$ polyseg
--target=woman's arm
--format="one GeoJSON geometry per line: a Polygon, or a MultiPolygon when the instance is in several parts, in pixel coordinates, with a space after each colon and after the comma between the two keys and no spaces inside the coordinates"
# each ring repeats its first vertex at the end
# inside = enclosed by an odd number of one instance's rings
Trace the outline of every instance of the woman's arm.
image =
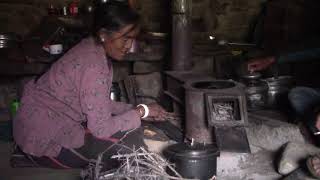
{"type": "Polygon", "coordinates": [[[290,53],[283,55],[281,55],[277,57],[273,56],[260,58],[253,59],[249,61],[248,66],[248,70],[253,72],[254,71],[258,71],[263,70],[271,66],[272,64],[277,63],[284,63],[295,62],[304,61],[307,59],[315,59],[320,58],[320,48],[315,48],[313,49],[309,49],[307,50],[290,53]]]}
{"type": "Polygon", "coordinates": [[[278,57],[277,62],[280,63],[294,62],[303,61],[307,59],[315,59],[320,58],[320,48],[313,48],[315,49],[310,49],[296,52],[285,54],[287,55],[282,55],[278,57]]]}
{"type": "Polygon", "coordinates": [[[131,104],[129,104],[122,102],[111,101],[112,107],[112,114],[116,115],[121,114],[126,111],[133,109],[134,106],[131,104]]]}
{"type": "Polygon", "coordinates": [[[92,67],[88,67],[82,75],[81,82],[81,86],[80,95],[82,112],[86,115],[87,119],[87,126],[94,136],[101,138],[105,138],[109,137],[119,131],[123,131],[136,128],[141,125],[140,115],[138,110],[134,109],[128,110],[114,116],[112,115],[114,110],[114,102],[110,99],[109,94],[109,90],[112,84],[111,79],[108,75],[109,69],[100,65],[97,65],[92,67]]]}

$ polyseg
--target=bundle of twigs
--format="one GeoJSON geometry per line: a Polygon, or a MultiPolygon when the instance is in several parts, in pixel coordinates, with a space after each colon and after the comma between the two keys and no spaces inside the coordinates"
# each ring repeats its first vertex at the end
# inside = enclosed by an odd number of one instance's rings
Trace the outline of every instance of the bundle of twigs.
{"type": "Polygon", "coordinates": [[[179,173],[175,171],[174,167],[163,158],[159,155],[155,153],[149,152],[143,148],[138,148],[140,149],[135,150],[131,153],[127,154],[121,154],[115,155],[111,157],[117,159],[121,162],[121,166],[114,172],[110,173],[105,173],[101,175],[99,180],[106,180],[120,178],[129,179],[154,180],[177,179],[184,179],[179,173]],[[174,175],[170,175],[166,172],[167,168],[172,171],[174,175]]]}
{"type": "MultiPolygon", "coordinates": [[[[137,149],[130,149],[131,148],[119,144],[131,131],[130,131],[117,143],[107,149],[99,155],[97,160],[93,160],[92,162],[86,170],[82,171],[82,176],[89,180],[170,180],[196,180],[194,179],[188,179],[184,178],[175,170],[174,166],[161,156],[159,154],[148,152],[145,148],[141,147],[137,149]],[[104,153],[110,149],[116,144],[122,146],[127,149],[129,148],[130,150],[130,153],[125,154],[118,152],[118,154],[112,156],[111,158],[116,159],[120,162],[120,167],[117,169],[111,171],[101,172],[101,166],[100,166],[102,159],[104,153]],[[172,172],[171,174],[167,173],[167,171],[172,172]]],[[[215,176],[211,179],[214,180],[215,176]]]]}

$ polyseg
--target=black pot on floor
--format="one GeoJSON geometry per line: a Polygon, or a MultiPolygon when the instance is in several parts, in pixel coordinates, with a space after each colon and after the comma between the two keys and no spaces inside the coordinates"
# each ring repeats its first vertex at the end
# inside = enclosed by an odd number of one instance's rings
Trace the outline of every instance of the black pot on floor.
{"type": "MultiPolygon", "coordinates": [[[[184,143],[180,143],[170,146],[164,150],[164,155],[170,162],[175,164],[175,169],[182,177],[187,178],[193,178],[197,179],[206,180],[216,175],[217,163],[217,158],[219,154],[218,148],[214,145],[210,145],[196,144],[192,146],[188,144],[184,143]]],[[[168,170],[170,174],[174,173],[168,170]]]]}

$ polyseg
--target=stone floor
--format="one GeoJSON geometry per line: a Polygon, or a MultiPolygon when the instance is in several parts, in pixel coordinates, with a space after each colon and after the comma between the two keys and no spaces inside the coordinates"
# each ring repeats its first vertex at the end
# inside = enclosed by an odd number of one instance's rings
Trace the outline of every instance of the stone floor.
{"type": "MultiPolygon", "coordinates": [[[[302,142],[303,140],[302,135],[298,132],[298,128],[294,125],[285,122],[284,117],[268,111],[268,112],[249,113],[249,125],[247,131],[252,154],[238,154],[223,152],[220,155],[218,159],[217,166],[218,179],[229,180],[292,180],[312,180],[307,173],[299,169],[286,176],[283,176],[278,173],[277,167],[278,157],[281,152],[282,145],[289,141],[298,142],[302,142]]],[[[35,168],[11,168],[9,165],[9,161],[11,145],[9,142],[0,142],[0,179],[8,180],[57,180],[75,180],[79,179],[80,170],[58,170],[35,168]]],[[[164,144],[153,143],[154,149],[156,150],[164,144]]]]}
{"type": "Polygon", "coordinates": [[[222,152],[217,162],[217,171],[218,179],[229,180],[279,180],[284,179],[289,180],[293,179],[298,180],[311,180],[312,178],[305,172],[301,170],[288,175],[281,175],[278,170],[278,166],[280,158],[282,155],[284,145],[289,142],[306,143],[306,142],[300,131],[299,127],[290,123],[287,123],[288,119],[280,113],[272,111],[257,111],[259,112],[249,113],[249,123],[247,129],[248,138],[251,150],[251,154],[222,152]]]}
{"type": "Polygon", "coordinates": [[[11,147],[11,143],[5,142],[0,141],[0,179],[3,180],[80,180],[79,176],[80,172],[79,170],[56,170],[40,168],[11,168],[9,164],[10,152],[11,147]]]}

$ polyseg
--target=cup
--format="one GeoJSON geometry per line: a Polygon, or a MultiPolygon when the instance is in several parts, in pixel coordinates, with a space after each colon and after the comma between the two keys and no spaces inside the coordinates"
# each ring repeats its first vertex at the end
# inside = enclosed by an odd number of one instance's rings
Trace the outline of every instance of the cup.
{"type": "Polygon", "coordinates": [[[49,46],[49,50],[50,54],[54,55],[61,54],[63,51],[63,45],[61,44],[54,44],[49,46]]]}

